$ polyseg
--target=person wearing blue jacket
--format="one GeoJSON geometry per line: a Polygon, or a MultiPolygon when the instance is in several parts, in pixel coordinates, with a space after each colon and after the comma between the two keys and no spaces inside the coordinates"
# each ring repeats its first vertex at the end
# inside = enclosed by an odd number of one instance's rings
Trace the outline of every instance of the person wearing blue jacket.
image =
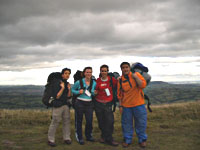
{"type": "Polygon", "coordinates": [[[82,127],[83,115],[85,115],[86,122],[85,131],[86,140],[92,142],[94,142],[95,141],[92,135],[92,131],[93,127],[92,128],[93,114],[93,110],[94,108],[92,99],[94,95],[94,91],[96,87],[96,83],[92,78],[92,67],[85,67],[83,71],[84,78],[75,82],[75,83],[72,87],[72,93],[77,96],[75,104],[75,126],[76,138],[79,143],[79,144],[84,145],[84,142],[82,134],[82,127]]]}

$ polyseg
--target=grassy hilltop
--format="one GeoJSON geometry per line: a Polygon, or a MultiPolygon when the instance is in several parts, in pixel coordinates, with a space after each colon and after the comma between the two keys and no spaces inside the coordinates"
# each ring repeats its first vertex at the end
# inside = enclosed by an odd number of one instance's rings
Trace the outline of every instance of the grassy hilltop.
{"type": "MultiPolygon", "coordinates": [[[[68,150],[93,150],[98,149],[111,150],[115,150],[126,149],[121,146],[115,147],[105,145],[98,142],[92,143],[87,142],[82,146],[77,143],[74,136],[74,113],[71,109],[71,119],[72,124],[71,128],[72,134],[72,145],[67,145],[63,144],[62,135],[62,129],[60,125],[57,131],[56,138],[57,147],[52,148],[47,145],[47,135],[48,127],[50,123],[51,119],[51,110],[24,110],[22,109],[18,110],[14,110],[0,109],[0,150],[68,150]]],[[[168,105],[168,104],[157,106],[152,106],[153,112],[148,114],[148,124],[147,131],[148,137],[147,150],[200,150],[200,101],[196,102],[192,102],[172,104],[168,105]]],[[[117,141],[122,142],[122,136],[120,119],[120,115],[118,109],[115,113],[115,128],[114,137],[117,141]]],[[[100,138],[99,128],[98,130],[97,121],[95,115],[94,116],[93,134],[96,139],[100,138]]],[[[137,142],[137,138],[133,138],[133,144],[126,150],[141,150],[137,142]]]]}

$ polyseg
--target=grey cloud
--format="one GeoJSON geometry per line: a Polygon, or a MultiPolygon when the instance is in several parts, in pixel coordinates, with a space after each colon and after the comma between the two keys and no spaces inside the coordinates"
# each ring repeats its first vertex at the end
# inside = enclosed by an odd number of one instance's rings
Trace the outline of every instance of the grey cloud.
{"type": "Polygon", "coordinates": [[[33,67],[44,67],[46,63],[53,66],[53,62],[65,59],[70,56],[71,59],[90,59],[116,55],[140,56],[159,57],[200,56],[200,19],[199,15],[200,9],[200,0],[194,0],[190,1],[186,0],[176,0],[172,1],[154,0],[141,1],[125,0],[96,1],[94,0],[58,0],[54,1],[48,0],[0,0],[0,58],[1,70],[10,70],[8,69],[14,67],[22,70],[33,67]]]}

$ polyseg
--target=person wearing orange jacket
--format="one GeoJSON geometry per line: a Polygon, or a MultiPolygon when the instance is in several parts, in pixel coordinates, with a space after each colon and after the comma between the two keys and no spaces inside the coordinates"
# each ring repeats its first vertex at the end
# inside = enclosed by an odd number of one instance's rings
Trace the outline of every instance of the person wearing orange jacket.
{"type": "Polygon", "coordinates": [[[121,119],[124,142],[122,144],[123,147],[127,147],[132,143],[133,133],[134,133],[133,126],[133,118],[134,120],[135,132],[136,132],[138,139],[139,145],[144,148],[146,145],[147,136],[146,132],[147,122],[147,112],[145,107],[145,103],[143,90],[146,86],[147,85],[146,81],[141,74],[137,72],[133,73],[130,70],[130,64],[127,62],[122,62],[120,66],[122,71],[122,75],[120,80],[118,82],[117,90],[117,94],[119,101],[119,108],[120,112],[122,115],[121,119]]]}

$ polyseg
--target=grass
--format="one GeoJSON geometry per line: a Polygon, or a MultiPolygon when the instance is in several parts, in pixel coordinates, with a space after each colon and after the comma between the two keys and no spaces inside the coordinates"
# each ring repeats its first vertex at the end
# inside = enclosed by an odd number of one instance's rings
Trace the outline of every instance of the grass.
{"type": "MultiPolygon", "coordinates": [[[[47,133],[48,129],[51,119],[51,109],[47,110],[12,110],[0,109],[0,150],[65,150],[69,149],[78,150],[93,150],[97,149],[112,150],[128,149],[140,150],[142,149],[138,146],[138,142],[135,134],[134,133],[133,143],[127,148],[122,148],[121,144],[117,147],[114,147],[102,144],[98,142],[93,143],[87,142],[82,146],[77,143],[75,139],[74,132],[74,112],[75,111],[71,110],[71,120],[72,124],[71,129],[71,135],[73,143],[70,145],[64,145],[62,138],[62,122],[56,132],[56,142],[57,146],[54,148],[49,147],[47,144],[47,133]]],[[[197,102],[184,103],[156,106],[152,106],[153,113],[148,113],[148,123],[147,132],[148,136],[147,147],[144,149],[151,150],[200,150],[200,101],[197,102]]],[[[121,121],[120,123],[121,117],[118,110],[115,113],[115,131],[113,136],[117,142],[122,142],[121,121]]],[[[97,120],[94,114],[93,130],[93,134],[96,139],[99,139],[100,135],[100,132],[97,125],[97,120]]]]}

